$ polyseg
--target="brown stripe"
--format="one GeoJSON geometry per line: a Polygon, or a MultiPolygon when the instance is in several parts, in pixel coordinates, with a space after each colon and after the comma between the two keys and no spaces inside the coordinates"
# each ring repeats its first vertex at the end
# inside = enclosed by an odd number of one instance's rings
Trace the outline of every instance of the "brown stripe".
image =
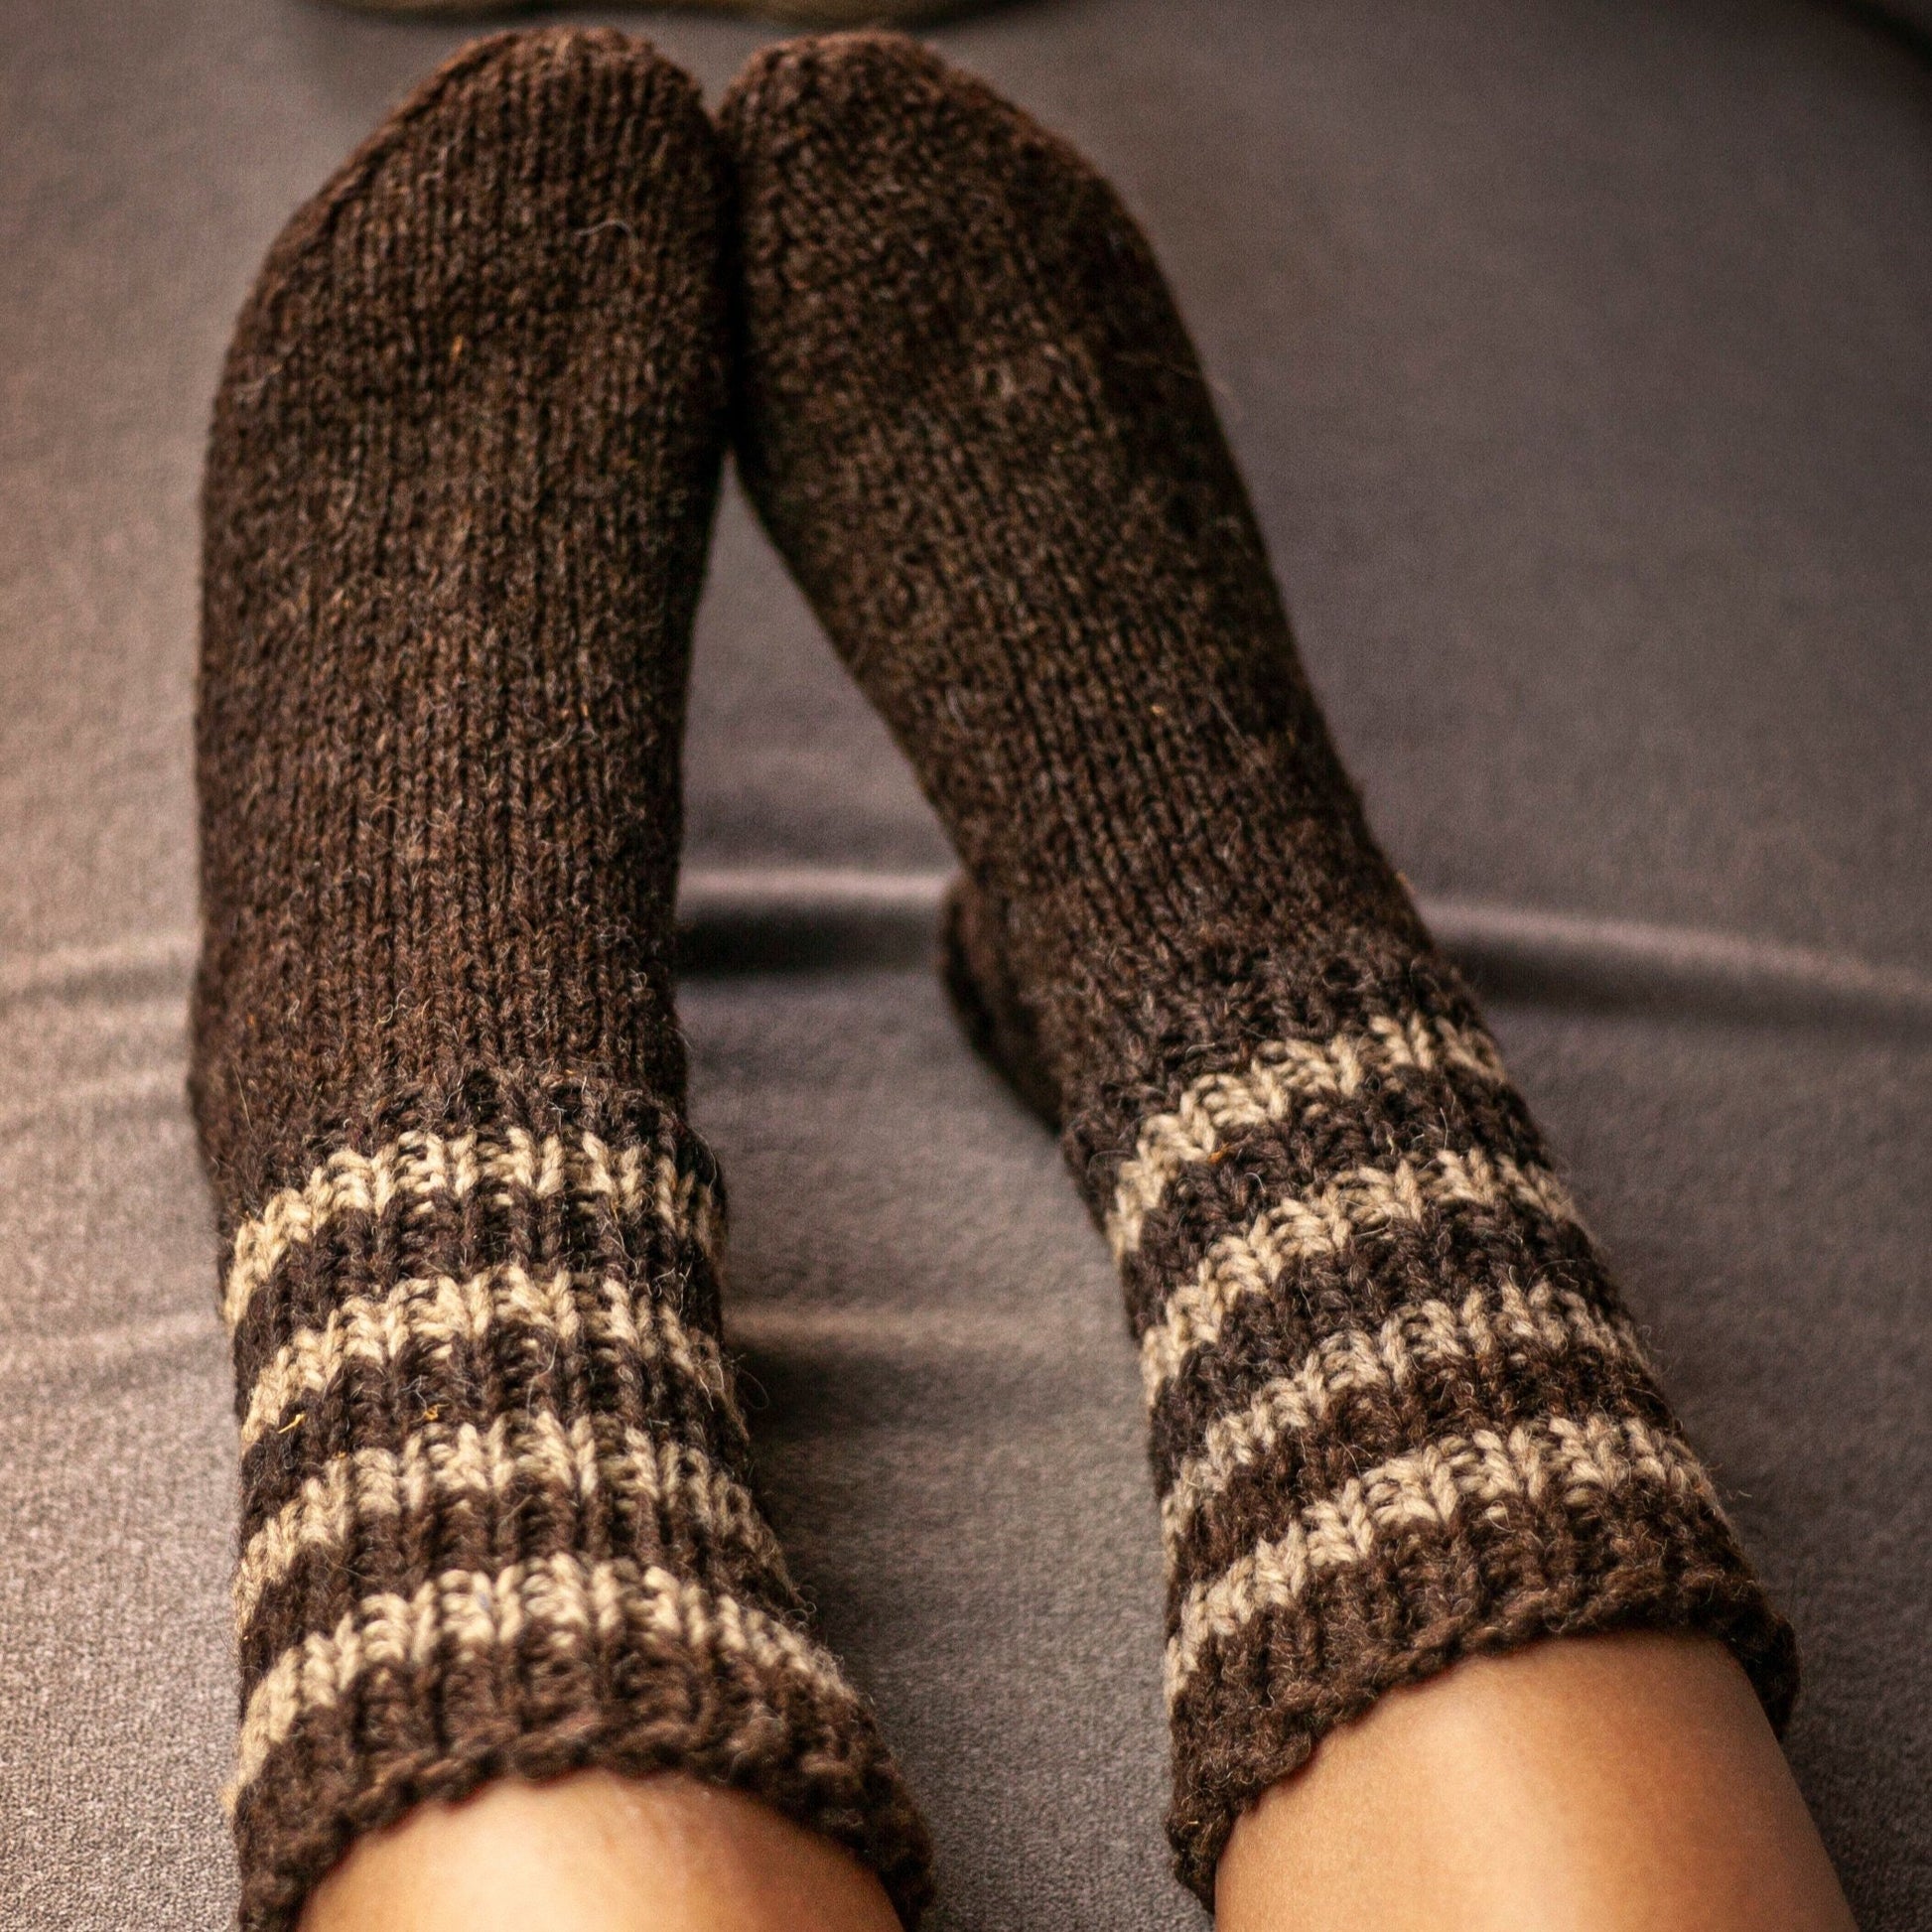
{"type": "Polygon", "coordinates": [[[497,1418],[487,1428],[428,1426],[407,1436],[400,1449],[365,1447],[331,1462],[248,1541],[231,1587],[236,1627],[244,1635],[262,1595],[283,1581],[304,1556],[338,1560],[361,1524],[432,1521],[441,1510],[464,1503],[511,1505],[534,1493],[579,1509],[606,1492],[632,1526],[661,1511],[688,1521],[703,1540],[735,1549],[743,1561],[787,1589],[782,1554],[747,1489],[693,1446],[629,1427],[601,1446],[592,1418],[579,1417],[567,1426],[553,1411],[497,1418]]]}
{"type": "Polygon", "coordinates": [[[238,1328],[253,1299],[292,1248],[313,1243],[340,1218],[354,1213],[379,1218],[393,1201],[406,1212],[442,1196],[459,1202],[484,1189],[523,1193],[535,1200],[563,1197],[627,1216],[647,1206],[667,1228],[710,1252],[716,1237],[716,1202],[712,1188],[669,1157],[637,1142],[612,1149],[594,1134],[536,1136],[513,1127],[499,1136],[471,1133],[450,1137],[412,1131],[370,1156],[342,1148],[316,1167],[303,1186],[284,1189],[237,1229],[223,1291],[222,1313],[230,1334],[238,1328]]]}
{"type": "Polygon", "coordinates": [[[561,1347],[591,1346],[620,1350],[644,1361],[666,1363],[728,1416],[739,1433],[744,1429],[718,1343],[709,1333],[686,1325],[666,1301],[646,1290],[638,1295],[616,1274],[591,1281],[565,1270],[536,1277],[518,1265],[485,1269],[461,1283],[449,1277],[405,1280],[378,1297],[350,1297],[319,1328],[304,1328],[279,1350],[249,1390],[240,1429],[244,1454],[297,1404],[323,1398],[350,1362],[387,1373],[413,1348],[442,1349],[456,1343],[481,1344],[498,1327],[507,1323],[549,1338],[561,1347]]]}
{"type": "Polygon", "coordinates": [[[1120,1169],[1106,1227],[1118,1262],[1137,1248],[1147,1217],[1157,1210],[1173,1178],[1188,1167],[1212,1161],[1231,1136],[1262,1126],[1289,1121],[1326,1102],[1354,1100],[1368,1080],[1453,1070],[1499,1086],[1507,1080],[1499,1055],[1485,1033],[1411,1011],[1399,1017],[1377,1016],[1364,1028],[1342,1030],[1324,1041],[1286,1039],[1264,1043],[1241,1071],[1206,1075],[1189,1086],[1173,1112],[1155,1116],[1140,1124],[1134,1153],[1120,1169]]]}
{"type": "Polygon", "coordinates": [[[1444,1438],[1372,1468],[1302,1510],[1281,1534],[1259,1542],[1222,1573],[1190,1588],[1182,1600],[1167,1658],[1167,1693],[1172,1709],[1211,1644],[1229,1642],[1261,1614],[1301,1599],[1314,1574],[1369,1561],[1382,1538],[1428,1529],[1453,1533],[1466,1504],[1491,1505],[1515,1499],[1572,1511],[1598,1506],[1606,1497],[1643,1485],[1691,1495],[1721,1519],[1716,1497],[1695,1457],[1678,1440],[1639,1421],[1596,1413],[1580,1422],[1560,1417],[1517,1426],[1506,1438],[1489,1429],[1444,1438]]]}
{"type": "Polygon", "coordinates": [[[1407,1226],[1419,1228],[1431,1217],[1465,1210],[1526,1212],[1560,1224],[1579,1225],[1575,1205],[1552,1172],[1473,1149],[1463,1152],[1441,1150],[1426,1160],[1399,1159],[1384,1167],[1357,1167],[1321,1186],[1270,1204],[1248,1225],[1216,1240],[1191,1279],[1174,1290],[1140,1339],[1146,1397],[1152,1404],[1195,1350],[1215,1344],[1231,1311],[1247,1300],[1269,1295],[1289,1268],[1338,1259],[1362,1236],[1407,1226]]]}
{"type": "Polygon", "coordinates": [[[1181,1464],[1161,1502],[1163,1528],[1171,1554],[1203,1510],[1246,1468],[1267,1458],[1286,1437],[1326,1428],[1337,1409],[1358,1395],[1386,1400],[1409,1395],[1422,1375],[1447,1369],[1488,1373],[1527,1357],[1551,1363],[1578,1353],[1614,1361],[1643,1376],[1648,1372],[1634,1333],[1625,1317],[1605,1315],[1576,1292],[1539,1282],[1526,1291],[1509,1284],[1494,1292],[1472,1291],[1457,1306],[1435,1298],[1401,1307],[1374,1330],[1350,1326],[1322,1338],[1293,1371],[1269,1381],[1252,1400],[1210,1422],[1197,1451],[1181,1464]]]}
{"type": "MultiPolygon", "coordinates": [[[[655,1567],[620,1560],[588,1564],[565,1552],[534,1564],[508,1566],[493,1575],[465,1571],[443,1572],[407,1596],[390,1592],[365,1597],[328,1632],[312,1633],[285,1651],[248,1696],[239,1737],[236,1771],[223,1800],[231,1813],[274,1751],[312,1714],[333,1710],[372,1674],[417,1672],[426,1660],[478,1661],[538,1636],[553,1654],[588,1658],[635,1633],[688,1656],[694,1677],[734,1664],[748,1664],[769,1677],[787,1679],[815,1700],[847,1713],[855,1729],[864,1723],[856,1698],[825,1651],[786,1623],[655,1567]]],[[[759,1713],[757,1722],[768,1733],[770,1714],[759,1713]]]]}

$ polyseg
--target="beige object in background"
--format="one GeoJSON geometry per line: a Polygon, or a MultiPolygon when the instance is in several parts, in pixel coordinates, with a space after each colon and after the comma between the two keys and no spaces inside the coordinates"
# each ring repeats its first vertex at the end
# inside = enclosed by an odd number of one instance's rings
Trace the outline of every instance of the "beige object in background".
{"type": "MultiPolygon", "coordinates": [[[[929,23],[975,11],[979,0],[672,0],[680,10],[715,12],[765,19],[790,26],[810,28],[853,28],[871,25],[907,25],[929,23]]],[[[503,17],[546,9],[554,0],[337,0],[338,4],[361,11],[423,19],[503,17]]]]}

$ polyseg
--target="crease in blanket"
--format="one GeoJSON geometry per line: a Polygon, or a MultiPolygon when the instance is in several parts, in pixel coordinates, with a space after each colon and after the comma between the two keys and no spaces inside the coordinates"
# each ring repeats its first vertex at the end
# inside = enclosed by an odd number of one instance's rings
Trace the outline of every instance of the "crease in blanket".
{"type": "MultiPolygon", "coordinates": [[[[1538,1004],[1570,1004],[1872,1030],[1914,1036],[1932,1029],[1932,978],[1906,967],[1740,933],[1424,895],[1416,900],[1425,923],[1459,970],[1493,993],[1538,1004]]],[[[945,872],[775,864],[684,868],[679,882],[676,947],[680,977],[922,964],[930,957],[953,880],[945,872]]],[[[159,1001],[172,1015],[191,978],[200,935],[183,929],[146,934],[122,943],[0,958],[0,1013],[40,1002],[76,1009],[159,1001]]]]}
{"type": "Polygon", "coordinates": [[[975,1038],[1061,1127],[1071,1173],[1113,1247],[1143,1358],[1169,1567],[1167,1683],[1175,1767],[1170,1828],[1180,1874],[1204,1901],[1238,1813],[1376,1696],[1472,1652],[1626,1624],[1704,1630],[1730,1643],[1778,1723],[1796,1686],[1792,1634],[1767,1601],[1634,1341],[1618,1300],[1466,990],[1369,834],[1316,708],[1197,361],[1147,244],[1109,188],[1065,145],[907,40],[862,34],[760,55],[725,102],[722,123],[738,176],[743,329],[738,453],[751,495],[841,654],[910,757],[965,869],[947,916],[948,979],[975,1038]]]}

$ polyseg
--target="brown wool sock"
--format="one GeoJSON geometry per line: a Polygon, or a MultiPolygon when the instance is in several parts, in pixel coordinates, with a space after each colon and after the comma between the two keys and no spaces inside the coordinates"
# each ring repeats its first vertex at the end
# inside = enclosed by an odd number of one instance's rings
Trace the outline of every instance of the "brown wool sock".
{"type": "Polygon", "coordinates": [[[836,644],[908,753],[958,848],[967,885],[952,910],[949,973],[975,1033],[1062,1122],[1070,1167],[1118,1256],[1145,1376],[1170,1572],[1168,1682],[1176,1774],[1170,1828],[1183,1878],[1204,1900],[1237,1813],[1380,1692],[1474,1652],[1625,1624],[1712,1631],[1732,1645],[1777,1720],[1795,1689],[1791,1635],[1765,1601],[1640,1354],[1628,1320],[1473,1008],[1373,841],[1318,716],[1195,356],[1144,237],[1083,161],[981,86],[900,38],[851,35],[762,54],[736,86],[722,117],[739,184],[743,320],[741,460],[754,499],[836,644]]]}
{"type": "Polygon", "coordinates": [[[872,1863],[909,1924],[926,1893],[926,1839],[866,1710],[813,1636],[749,1484],[746,1433],[719,1344],[720,1181],[683,1115],[685,1068],[669,981],[685,673],[724,430],[723,173],[694,87],[641,44],[610,33],[557,32],[485,42],[460,55],[403,107],[284,231],[242,315],[216,402],[206,489],[205,622],[199,729],[206,937],[195,1008],[194,1103],[219,1209],[243,1449],[237,1610],[244,1712],[233,1800],[248,1932],[284,1927],[353,1836],[500,1774],[681,1769],[752,1792],[872,1863]]]}

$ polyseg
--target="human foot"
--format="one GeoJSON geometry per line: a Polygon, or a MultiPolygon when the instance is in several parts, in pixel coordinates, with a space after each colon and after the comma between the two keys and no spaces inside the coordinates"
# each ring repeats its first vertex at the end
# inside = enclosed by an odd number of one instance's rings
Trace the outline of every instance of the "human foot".
{"type": "Polygon", "coordinates": [[[234,1587],[245,1708],[233,1800],[245,1932],[283,1928],[354,1838],[498,1776],[680,1769],[748,1792],[869,1862],[908,1920],[926,1895],[926,1840],[865,1708],[816,1641],[748,1483],[747,1442],[718,1340],[720,1186],[711,1157],[683,1119],[685,1063],[670,1000],[679,760],[690,628],[719,473],[726,377],[721,162],[694,87],[641,44],[612,33],[554,32],[479,43],[432,79],[289,224],[243,311],[216,403],[207,472],[199,743],[206,935],[195,1009],[194,1102],[222,1229],[242,1434],[241,1558],[234,1587]]]}

